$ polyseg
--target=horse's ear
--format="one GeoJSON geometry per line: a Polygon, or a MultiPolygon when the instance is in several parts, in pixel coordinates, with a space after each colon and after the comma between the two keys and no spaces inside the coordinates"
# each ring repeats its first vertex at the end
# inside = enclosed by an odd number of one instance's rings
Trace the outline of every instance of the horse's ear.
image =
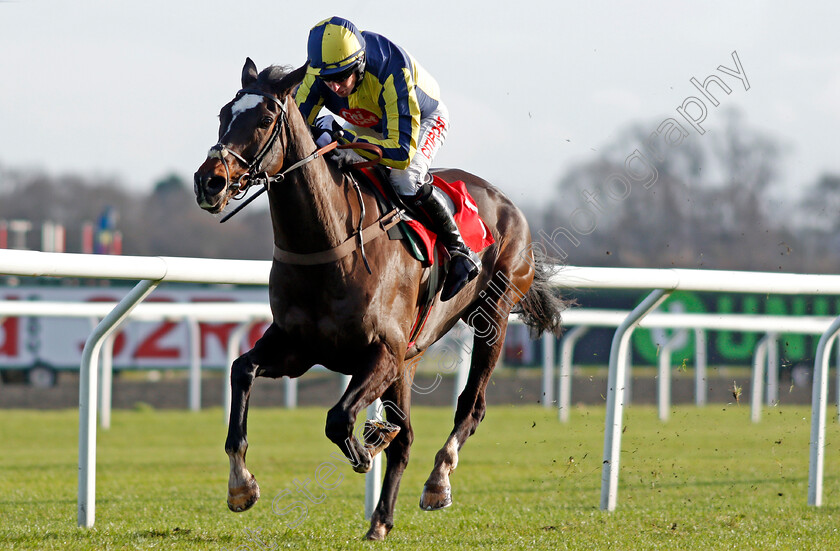
{"type": "Polygon", "coordinates": [[[273,91],[280,97],[290,92],[294,88],[301,83],[306,73],[308,66],[308,62],[302,66],[287,74],[273,86],[273,91]]]}
{"type": "Polygon", "coordinates": [[[255,64],[249,56],[246,60],[242,70],[241,80],[242,88],[247,88],[251,86],[257,79],[258,75],[257,69],[255,64]]]}

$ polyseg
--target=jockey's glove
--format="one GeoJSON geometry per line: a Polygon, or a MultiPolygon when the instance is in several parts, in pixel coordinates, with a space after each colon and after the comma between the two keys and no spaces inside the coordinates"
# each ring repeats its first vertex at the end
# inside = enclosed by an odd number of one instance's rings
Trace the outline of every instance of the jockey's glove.
{"type": "Polygon", "coordinates": [[[316,119],[314,124],[311,129],[312,131],[313,137],[318,148],[325,146],[331,142],[336,140],[335,135],[337,133],[341,133],[343,127],[330,115],[326,115],[316,119]]]}
{"type": "Polygon", "coordinates": [[[327,145],[333,141],[332,135],[328,132],[323,132],[315,141],[316,147],[319,149],[327,145]]]}
{"type": "Polygon", "coordinates": [[[354,164],[366,161],[366,159],[351,149],[336,149],[329,153],[329,158],[342,170],[352,167],[354,164]]]}

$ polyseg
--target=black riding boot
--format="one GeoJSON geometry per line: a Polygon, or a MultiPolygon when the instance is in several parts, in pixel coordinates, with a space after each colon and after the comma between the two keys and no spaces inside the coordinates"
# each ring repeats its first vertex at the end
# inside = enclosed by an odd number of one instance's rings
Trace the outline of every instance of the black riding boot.
{"type": "Polygon", "coordinates": [[[424,183],[416,195],[410,198],[413,205],[419,207],[427,217],[430,224],[429,228],[435,232],[448,251],[451,257],[449,269],[440,296],[441,301],[447,301],[457,294],[466,284],[477,276],[481,270],[481,263],[478,255],[469,249],[463,240],[453,216],[448,207],[448,203],[441,190],[428,183],[424,183]]]}

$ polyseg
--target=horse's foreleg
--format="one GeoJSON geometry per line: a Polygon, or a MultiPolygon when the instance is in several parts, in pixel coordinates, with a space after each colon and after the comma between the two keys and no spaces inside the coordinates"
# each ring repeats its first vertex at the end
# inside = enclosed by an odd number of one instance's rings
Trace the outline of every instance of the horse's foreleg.
{"type": "Polygon", "coordinates": [[[399,427],[399,431],[385,450],[387,465],[379,501],[371,516],[371,526],[365,538],[372,540],[383,540],[394,525],[393,516],[401,479],[408,462],[410,449],[413,439],[413,430],[411,426],[409,414],[410,410],[411,387],[409,380],[403,377],[393,383],[382,396],[383,409],[388,421],[399,427]]]}
{"type": "Polygon", "coordinates": [[[508,319],[500,316],[493,320],[494,329],[483,336],[479,336],[482,328],[477,328],[468,380],[464,389],[459,397],[455,415],[454,427],[444,446],[436,454],[434,467],[424,486],[419,505],[423,510],[435,510],[445,508],[452,504],[450,475],[458,465],[458,453],[465,442],[476,430],[486,412],[485,395],[486,387],[501,352],[508,319]]]}
{"type": "Polygon", "coordinates": [[[258,340],[253,349],[247,352],[234,361],[231,372],[231,411],[225,449],[230,461],[230,471],[227,502],[230,509],[236,512],[244,511],[251,507],[260,497],[259,487],[254,476],[246,469],[245,457],[248,446],[247,439],[247,417],[250,392],[255,376],[267,376],[277,378],[283,376],[297,377],[308,369],[305,363],[297,361],[292,353],[283,333],[275,324],[271,324],[262,337],[258,340]]]}
{"type": "Polygon", "coordinates": [[[370,470],[372,463],[371,452],[352,434],[359,411],[369,405],[383,394],[397,376],[397,360],[385,344],[378,343],[370,346],[359,360],[360,366],[352,377],[348,386],[338,403],[327,414],[325,432],[328,438],[340,448],[356,472],[365,473],[370,470]]]}
{"type": "Polygon", "coordinates": [[[260,497],[259,487],[254,477],[247,469],[245,463],[245,457],[248,445],[246,440],[247,428],[247,418],[249,397],[257,367],[246,353],[234,361],[231,372],[231,411],[225,449],[230,461],[230,471],[227,501],[228,507],[235,512],[241,512],[251,507],[260,497]]]}

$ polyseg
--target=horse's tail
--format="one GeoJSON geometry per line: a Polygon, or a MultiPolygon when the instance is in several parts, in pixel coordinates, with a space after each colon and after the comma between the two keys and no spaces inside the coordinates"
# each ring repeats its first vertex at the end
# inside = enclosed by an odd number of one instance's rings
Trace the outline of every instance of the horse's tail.
{"type": "Polygon", "coordinates": [[[548,263],[547,259],[534,248],[534,279],[528,292],[513,310],[528,327],[533,339],[547,331],[557,336],[561,334],[561,312],[572,305],[573,301],[565,300],[551,285],[551,278],[559,268],[555,265],[548,263]]]}

